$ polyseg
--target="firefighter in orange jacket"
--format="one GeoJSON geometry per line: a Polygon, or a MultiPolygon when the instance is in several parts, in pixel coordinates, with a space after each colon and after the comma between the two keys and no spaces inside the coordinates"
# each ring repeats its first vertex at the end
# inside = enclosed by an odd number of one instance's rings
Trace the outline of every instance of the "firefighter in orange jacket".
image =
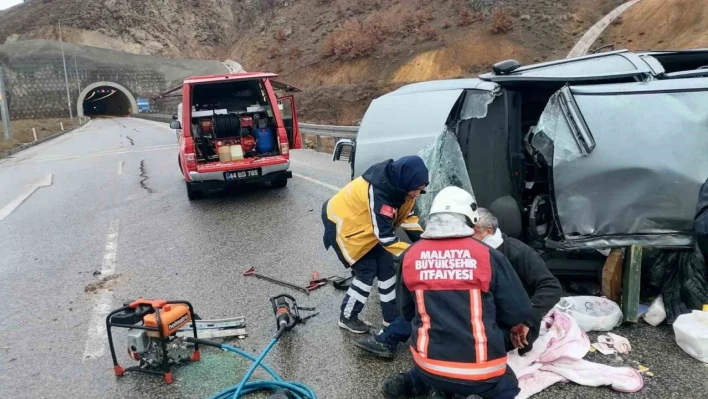
{"type": "Polygon", "coordinates": [[[415,365],[409,371],[390,378],[384,382],[382,390],[386,399],[396,399],[430,394],[434,398],[453,394],[465,396],[477,395],[483,398],[512,399],[519,393],[518,382],[512,370],[506,366],[507,356],[502,327],[510,328],[531,318],[531,303],[518,277],[509,262],[500,252],[473,238],[473,226],[478,220],[474,198],[466,191],[457,187],[445,187],[434,199],[426,229],[420,240],[405,251],[399,273],[400,283],[397,288],[399,305],[403,317],[412,322],[412,333],[409,343],[415,365]]]}
{"type": "Polygon", "coordinates": [[[402,227],[414,243],[419,239],[422,229],[414,212],[415,201],[428,183],[428,171],[422,159],[417,156],[406,156],[395,161],[389,160],[373,165],[360,177],[353,180],[323,205],[322,218],[325,229],[323,240],[326,249],[333,247],[341,262],[353,271],[354,277],[341,306],[339,326],[354,333],[363,334],[369,332],[369,327],[357,317],[366,302],[373,287],[374,279],[378,279],[378,286],[385,328],[393,331],[394,335],[406,337],[411,326],[399,315],[396,303],[394,257],[399,255],[410,245],[397,238],[395,228],[402,227]]]}

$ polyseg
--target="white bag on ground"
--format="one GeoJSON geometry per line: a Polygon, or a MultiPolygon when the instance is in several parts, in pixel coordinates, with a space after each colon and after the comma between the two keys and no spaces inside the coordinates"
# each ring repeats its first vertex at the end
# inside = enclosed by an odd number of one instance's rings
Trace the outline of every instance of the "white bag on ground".
{"type": "Polygon", "coordinates": [[[610,331],[621,323],[622,319],[622,312],[619,306],[614,302],[606,298],[591,296],[576,296],[572,297],[563,297],[556,306],[556,308],[574,318],[580,327],[584,332],[593,331],[610,331]]]}
{"type": "Polygon", "coordinates": [[[676,341],[679,347],[687,353],[698,360],[708,364],[708,312],[704,311],[693,310],[692,313],[679,316],[676,320],[673,325],[676,341]]]}
{"type": "Polygon", "coordinates": [[[660,294],[651,304],[648,309],[644,316],[645,321],[649,324],[653,326],[657,326],[665,320],[667,316],[663,299],[660,294]]]}

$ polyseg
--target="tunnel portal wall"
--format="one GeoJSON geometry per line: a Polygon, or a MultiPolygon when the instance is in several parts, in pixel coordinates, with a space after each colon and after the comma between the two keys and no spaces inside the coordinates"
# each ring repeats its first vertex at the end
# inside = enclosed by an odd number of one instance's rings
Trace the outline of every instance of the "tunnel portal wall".
{"type": "MultiPolygon", "coordinates": [[[[132,54],[111,50],[65,43],[64,48],[73,116],[81,115],[82,103],[78,100],[81,94],[88,86],[98,84],[122,88],[132,99],[153,97],[180,83],[185,77],[229,72],[220,61],[184,59],[171,59],[132,54]]],[[[65,78],[60,43],[42,40],[31,40],[0,46],[0,62],[3,66],[11,119],[36,119],[62,117],[68,117],[68,105],[65,78]]],[[[175,113],[168,101],[151,104],[151,112],[175,113]]],[[[133,103],[131,107],[133,113],[137,112],[137,106],[133,103]]]]}

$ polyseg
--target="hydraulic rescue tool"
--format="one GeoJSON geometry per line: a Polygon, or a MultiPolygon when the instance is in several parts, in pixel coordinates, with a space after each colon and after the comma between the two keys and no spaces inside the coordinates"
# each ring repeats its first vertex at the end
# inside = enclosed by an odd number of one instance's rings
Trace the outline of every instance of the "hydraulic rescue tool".
{"type": "Polygon", "coordinates": [[[298,307],[296,299],[286,293],[270,298],[275,317],[277,329],[272,339],[268,345],[257,358],[243,351],[228,345],[202,339],[188,337],[185,341],[198,344],[211,346],[238,354],[254,362],[238,385],[229,388],[214,395],[212,399],[236,399],[253,392],[264,390],[272,391],[269,399],[291,398],[304,399],[316,399],[316,395],[312,389],[302,383],[285,381],[269,367],[262,363],[263,359],[275,345],[284,333],[292,329],[299,323],[303,323],[308,319],[317,315],[319,313],[314,313],[302,318],[299,310],[314,311],[314,308],[298,307]],[[248,381],[258,366],[261,366],[274,380],[248,381]]]}
{"type": "MultiPolygon", "coordinates": [[[[191,303],[184,301],[150,300],[140,298],[112,312],[107,316],[106,321],[108,340],[116,376],[123,376],[125,372],[132,371],[159,375],[163,375],[166,383],[171,384],[173,380],[171,368],[174,364],[189,361],[195,362],[200,360],[199,345],[195,343],[193,350],[188,349],[185,340],[178,336],[178,332],[196,318],[191,303]],[[129,356],[139,362],[138,366],[124,368],[118,364],[111,329],[115,327],[128,329],[127,338],[127,348],[129,356]]],[[[191,323],[192,337],[197,340],[197,323],[191,323]]]]}

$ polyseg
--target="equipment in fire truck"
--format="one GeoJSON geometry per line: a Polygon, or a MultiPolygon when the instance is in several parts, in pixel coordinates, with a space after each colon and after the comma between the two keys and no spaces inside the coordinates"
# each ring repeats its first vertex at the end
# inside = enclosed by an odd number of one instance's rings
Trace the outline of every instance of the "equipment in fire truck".
{"type": "Polygon", "coordinates": [[[276,155],[276,139],[275,130],[267,113],[256,112],[251,114],[245,113],[227,113],[225,109],[220,110],[196,111],[192,113],[192,125],[197,151],[199,158],[208,161],[217,159],[221,162],[228,162],[239,161],[247,158],[268,155],[276,155]]]}

